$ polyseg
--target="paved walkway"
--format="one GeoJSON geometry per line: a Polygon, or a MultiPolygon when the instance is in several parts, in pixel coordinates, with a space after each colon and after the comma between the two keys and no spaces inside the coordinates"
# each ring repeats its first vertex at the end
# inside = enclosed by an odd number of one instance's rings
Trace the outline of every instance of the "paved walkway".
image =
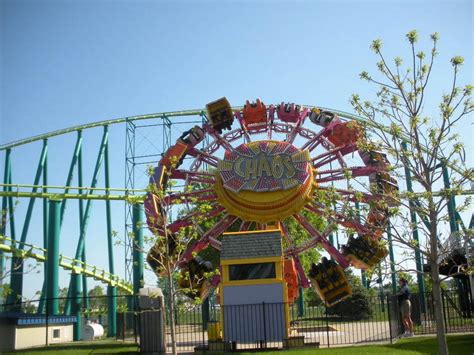
{"type": "Polygon", "coordinates": [[[327,346],[329,344],[330,346],[337,345],[347,345],[370,342],[386,341],[390,341],[390,330],[388,321],[373,322],[369,321],[365,322],[341,323],[329,323],[329,331],[324,330],[314,331],[305,331],[304,329],[298,331],[298,335],[305,335],[305,342],[319,342],[321,347],[327,346]]]}
{"type": "MultiPolygon", "coordinates": [[[[390,341],[389,325],[388,321],[374,322],[366,322],[340,323],[329,323],[329,331],[319,328],[312,327],[300,328],[298,332],[293,331],[292,335],[301,335],[305,336],[305,343],[310,343],[319,342],[321,347],[345,345],[349,345],[361,343],[386,341],[390,341]]],[[[188,352],[193,351],[195,347],[203,344],[207,344],[207,333],[202,331],[200,326],[191,325],[187,326],[178,326],[176,339],[179,352],[188,352]]],[[[280,348],[284,345],[280,342],[269,342],[266,346],[280,348]]],[[[257,344],[248,344],[246,347],[243,343],[239,348],[255,348],[257,344]]],[[[171,337],[169,333],[167,335],[167,342],[171,347],[171,337]]]]}

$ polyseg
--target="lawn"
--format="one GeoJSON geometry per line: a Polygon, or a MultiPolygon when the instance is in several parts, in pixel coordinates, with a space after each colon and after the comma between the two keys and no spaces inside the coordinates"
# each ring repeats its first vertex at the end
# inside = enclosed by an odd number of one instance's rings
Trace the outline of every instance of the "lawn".
{"type": "Polygon", "coordinates": [[[113,354],[138,354],[139,352],[138,346],[134,344],[121,342],[112,340],[97,340],[99,341],[87,342],[78,342],[66,344],[57,344],[39,348],[12,352],[5,352],[1,354],[29,354],[33,355],[46,354],[70,355],[83,354],[104,354],[108,353],[113,354]]]}
{"type": "MultiPolygon", "coordinates": [[[[347,355],[349,352],[351,355],[374,354],[401,354],[405,355],[432,354],[438,354],[436,337],[413,337],[415,338],[402,339],[394,344],[341,347],[336,348],[306,349],[270,352],[265,353],[265,355],[305,355],[314,354],[347,355]]],[[[448,336],[448,344],[450,355],[470,355],[474,353],[474,335],[470,334],[466,335],[452,335],[448,336]]]]}
{"type": "MultiPolygon", "coordinates": [[[[307,355],[314,354],[347,355],[349,352],[351,355],[368,354],[401,354],[405,355],[428,354],[437,354],[437,345],[435,337],[415,337],[408,339],[403,339],[394,344],[380,345],[372,345],[314,349],[314,348],[283,351],[267,352],[262,354],[267,355],[307,355]]],[[[12,352],[8,352],[3,354],[51,354],[66,355],[104,353],[119,354],[138,354],[138,347],[132,344],[108,340],[102,341],[72,343],[63,345],[52,345],[48,347],[39,348],[32,350],[12,352]]],[[[448,336],[448,342],[449,350],[451,355],[469,355],[474,353],[474,337],[471,333],[467,335],[452,335],[448,336]]]]}

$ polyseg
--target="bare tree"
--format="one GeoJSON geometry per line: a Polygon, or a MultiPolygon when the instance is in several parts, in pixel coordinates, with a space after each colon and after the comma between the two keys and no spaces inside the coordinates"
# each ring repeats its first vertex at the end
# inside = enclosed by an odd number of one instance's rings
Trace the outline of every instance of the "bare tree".
{"type": "MultiPolygon", "coordinates": [[[[473,171],[466,168],[464,145],[455,131],[455,126],[468,116],[474,109],[471,99],[472,85],[458,86],[458,75],[464,60],[461,56],[452,57],[451,62],[453,71],[451,83],[441,98],[437,114],[429,114],[437,108],[425,109],[430,80],[434,74],[433,69],[437,51],[438,33],[434,33],[430,36],[432,44],[429,55],[417,50],[418,35],[417,31],[411,31],[406,35],[411,53],[406,67],[401,57],[396,57],[391,65],[382,52],[382,41],[378,39],[372,42],[371,49],[378,57],[378,73],[375,77],[365,71],[360,74],[360,78],[376,86],[376,99],[372,101],[364,101],[356,93],[352,96],[351,103],[356,111],[367,120],[368,124],[379,140],[380,148],[388,152],[395,160],[394,173],[403,178],[410,174],[414,187],[401,196],[402,206],[393,212],[399,222],[398,228],[393,228],[395,240],[411,250],[424,256],[430,267],[429,274],[433,283],[433,295],[438,343],[440,354],[448,354],[442,310],[439,265],[439,261],[450,252],[441,248],[446,237],[442,227],[450,218],[448,207],[452,196],[460,194],[469,182],[474,180],[473,171]],[[448,166],[450,173],[445,178],[449,178],[450,188],[443,186],[443,166],[448,166]],[[420,234],[420,243],[412,237],[413,230],[420,234]],[[420,223],[413,223],[415,214],[420,223]]],[[[464,211],[471,205],[471,198],[467,197],[457,208],[458,212],[464,211]]],[[[465,265],[459,267],[455,272],[467,273],[469,268],[465,265]]],[[[468,230],[462,232],[466,238],[472,238],[468,230]]]]}

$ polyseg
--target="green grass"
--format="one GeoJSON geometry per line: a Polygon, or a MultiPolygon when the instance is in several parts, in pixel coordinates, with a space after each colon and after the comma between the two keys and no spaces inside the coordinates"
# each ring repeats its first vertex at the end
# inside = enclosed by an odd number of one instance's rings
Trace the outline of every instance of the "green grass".
{"type": "Polygon", "coordinates": [[[59,344],[51,345],[48,347],[43,347],[32,349],[15,351],[13,352],[5,352],[1,354],[29,354],[33,355],[42,354],[56,354],[65,355],[88,354],[138,354],[139,352],[138,345],[111,340],[98,340],[91,342],[79,342],[64,344],[59,344]]]}
{"type": "MultiPolygon", "coordinates": [[[[437,345],[435,337],[413,337],[415,338],[403,339],[394,344],[357,346],[314,349],[314,348],[290,350],[286,351],[265,352],[264,355],[307,355],[314,354],[347,355],[349,352],[351,355],[374,354],[399,354],[408,355],[431,354],[437,354],[437,345]]],[[[102,341],[86,342],[79,342],[67,344],[55,345],[25,351],[7,352],[3,354],[57,354],[61,355],[90,354],[102,354],[106,353],[115,354],[119,353],[124,354],[138,354],[138,347],[133,344],[109,340],[102,341]]],[[[452,335],[448,336],[448,346],[451,355],[469,355],[474,353],[474,337],[472,333],[467,335],[452,335]]]]}
{"type": "MultiPolygon", "coordinates": [[[[380,354],[399,354],[408,355],[431,354],[438,354],[437,341],[435,337],[413,337],[415,338],[403,339],[394,344],[380,345],[353,346],[347,347],[311,349],[298,349],[294,350],[270,352],[264,353],[264,355],[304,355],[315,354],[346,355],[350,353],[351,355],[380,354]]],[[[452,335],[448,336],[448,344],[450,355],[470,355],[474,353],[474,335],[471,334],[467,335],[452,335]]]]}

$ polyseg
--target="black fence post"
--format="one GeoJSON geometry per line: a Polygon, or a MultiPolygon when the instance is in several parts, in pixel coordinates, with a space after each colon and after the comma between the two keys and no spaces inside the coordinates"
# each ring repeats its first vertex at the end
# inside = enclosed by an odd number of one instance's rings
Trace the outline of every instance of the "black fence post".
{"type": "Polygon", "coordinates": [[[329,331],[328,314],[328,308],[326,302],[324,303],[325,311],[326,328],[327,340],[327,345],[328,349],[330,346],[329,335],[329,331]]]}
{"type": "Polygon", "coordinates": [[[266,321],[265,306],[265,302],[262,302],[263,321],[263,328],[264,344],[263,344],[265,349],[267,346],[266,328],[266,321]]]}
{"type": "Polygon", "coordinates": [[[445,332],[448,333],[448,324],[446,314],[446,308],[445,299],[445,295],[443,290],[441,290],[441,296],[442,304],[443,316],[445,324],[445,332]]]}
{"type": "Polygon", "coordinates": [[[389,332],[390,343],[392,344],[393,343],[392,334],[391,314],[390,301],[390,296],[388,293],[386,297],[387,299],[387,312],[388,316],[389,332]]]}

